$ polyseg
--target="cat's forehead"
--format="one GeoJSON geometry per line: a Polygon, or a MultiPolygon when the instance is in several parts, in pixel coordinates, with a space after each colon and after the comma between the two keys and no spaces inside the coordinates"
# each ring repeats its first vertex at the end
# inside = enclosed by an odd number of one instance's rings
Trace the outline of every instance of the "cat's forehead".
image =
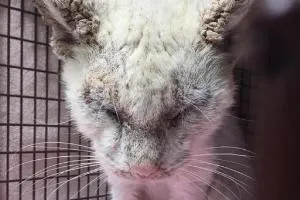
{"type": "Polygon", "coordinates": [[[157,1],[159,0],[126,0],[122,1],[110,0],[108,1],[102,1],[102,11],[98,13],[101,23],[97,36],[98,44],[94,46],[101,46],[101,51],[94,51],[92,64],[97,67],[101,65],[100,71],[111,78],[110,73],[114,73],[114,77],[126,83],[126,87],[133,85],[134,88],[143,87],[142,91],[147,91],[146,86],[149,90],[165,88],[164,84],[168,83],[172,73],[178,71],[178,68],[185,68],[194,67],[201,56],[196,54],[198,49],[210,49],[213,55],[213,49],[212,45],[205,42],[213,42],[219,40],[222,26],[225,22],[226,14],[233,6],[233,0],[225,0],[230,8],[222,7],[223,1],[213,0],[191,0],[187,1],[177,0],[157,1]],[[221,24],[218,25],[219,20],[221,24]]]}
{"type": "Polygon", "coordinates": [[[173,43],[191,45],[196,38],[200,24],[200,15],[203,2],[198,0],[191,0],[187,1],[177,0],[170,1],[146,0],[126,0],[122,1],[110,0],[108,1],[104,1],[105,12],[102,13],[101,18],[101,22],[102,24],[99,37],[102,40],[109,39],[115,46],[120,47],[125,44],[130,45],[149,45],[149,48],[156,48],[162,43],[166,43],[163,45],[177,45],[173,43]]]}
{"type": "Polygon", "coordinates": [[[239,6],[239,1],[233,0],[180,0],[125,0],[121,1],[117,0],[106,0],[102,2],[102,10],[99,14],[101,23],[100,31],[98,37],[99,41],[102,42],[108,39],[112,42],[115,47],[121,47],[126,44],[133,45],[150,45],[154,48],[162,43],[168,48],[174,48],[174,45],[185,46],[198,45],[204,41],[203,45],[219,42],[222,38],[222,33],[226,24],[228,23],[229,17],[239,6]]]}

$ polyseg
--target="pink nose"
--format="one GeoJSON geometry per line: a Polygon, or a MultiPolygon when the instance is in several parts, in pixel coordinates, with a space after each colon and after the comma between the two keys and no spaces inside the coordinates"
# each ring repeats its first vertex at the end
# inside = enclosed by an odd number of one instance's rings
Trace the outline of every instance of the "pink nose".
{"type": "Polygon", "coordinates": [[[158,167],[154,165],[141,165],[143,166],[138,165],[140,166],[135,166],[131,168],[132,172],[137,174],[137,175],[146,177],[156,173],[159,172],[159,167],[158,167]]]}

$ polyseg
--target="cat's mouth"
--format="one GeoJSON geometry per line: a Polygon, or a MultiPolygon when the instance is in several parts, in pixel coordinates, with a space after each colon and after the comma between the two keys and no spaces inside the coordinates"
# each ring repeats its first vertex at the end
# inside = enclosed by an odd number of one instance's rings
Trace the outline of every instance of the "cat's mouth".
{"type": "Polygon", "coordinates": [[[171,176],[171,172],[161,171],[149,174],[143,174],[135,173],[127,171],[118,170],[118,171],[113,172],[114,175],[121,178],[131,180],[141,180],[145,181],[149,180],[158,180],[171,176]]]}

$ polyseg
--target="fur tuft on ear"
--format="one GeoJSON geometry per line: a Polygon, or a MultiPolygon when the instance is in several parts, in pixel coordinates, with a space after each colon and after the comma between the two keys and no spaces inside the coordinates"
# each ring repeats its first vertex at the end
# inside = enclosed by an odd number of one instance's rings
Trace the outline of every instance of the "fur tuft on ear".
{"type": "Polygon", "coordinates": [[[72,49],[74,46],[85,45],[90,45],[96,42],[96,36],[99,30],[100,22],[96,11],[95,0],[35,0],[34,2],[36,7],[43,17],[45,23],[51,26],[53,31],[51,39],[51,45],[54,51],[60,58],[64,59],[73,57],[72,49]]]}
{"type": "Polygon", "coordinates": [[[233,19],[240,18],[247,13],[247,8],[252,4],[253,0],[214,0],[209,8],[205,10],[202,17],[204,24],[200,32],[201,36],[205,43],[209,44],[220,45],[223,41],[225,33],[229,26],[233,26],[233,19]]]}

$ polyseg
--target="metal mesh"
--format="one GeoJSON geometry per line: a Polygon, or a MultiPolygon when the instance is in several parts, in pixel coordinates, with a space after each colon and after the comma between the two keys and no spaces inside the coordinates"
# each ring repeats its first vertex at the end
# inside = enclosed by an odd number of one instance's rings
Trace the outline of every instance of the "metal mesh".
{"type": "Polygon", "coordinates": [[[42,24],[37,12],[32,5],[32,1],[24,0],[0,0],[0,78],[1,82],[0,91],[0,103],[1,107],[0,124],[0,199],[5,200],[55,199],[59,200],[68,199],[96,199],[103,200],[108,198],[106,184],[99,178],[100,172],[95,172],[95,166],[87,167],[89,162],[92,166],[92,160],[87,160],[90,153],[87,148],[82,146],[88,146],[88,141],[84,141],[79,134],[75,134],[66,109],[62,90],[60,73],[61,69],[60,63],[51,52],[48,44],[49,30],[42,24]]]}
{"type": "MultiPolygon", "coordinates": [[[[0,0],[0,162],[0,200],[40,200],[93,199],[104,200],[109,199],[107,186],[101,178],[101,173],[95,171],[95,166],[87,167],[91,160],[84,160],[89,158],[88,146],[89,142],[80,137],[72,127],[65,105],[60,76],[61,66],[59,62],[52,53],[48,43],[48,39],[50,34],[48,28],[42,24],[39,16],[32,5],[32,0],[0,0]]],[[[238,118],[249,118],[249,103],[250,73],[238,67],[235,71],[236,78],[240,91],[237,96],[237,103],[235,110],[238,118]]],[[[249,120],[240,120],[243,126],[247,130],[249,120]]]]}

